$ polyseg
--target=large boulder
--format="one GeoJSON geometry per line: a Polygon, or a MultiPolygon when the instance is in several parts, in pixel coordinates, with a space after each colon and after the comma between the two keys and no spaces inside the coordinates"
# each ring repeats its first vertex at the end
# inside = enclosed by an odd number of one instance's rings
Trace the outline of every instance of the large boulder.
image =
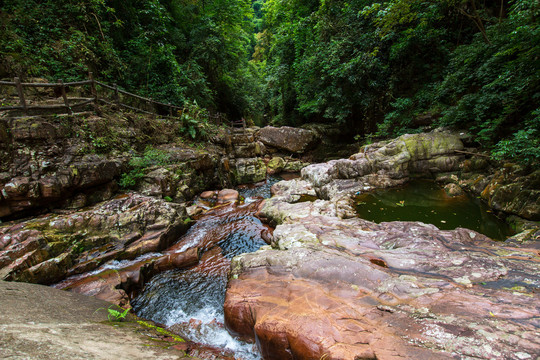
{"type": "Polygon", "coordinates": [[[278,225],[273,234],[272,246],[234,258],[225,301],[225,317],[227,326],[238,335],[255,338],[265,359],[439,359],[462,358],[497,359],[534,359],[540,355],[540,342],[537,333],[539,311],[540,264],[534,258],[538,256],[538,250],[524,246],[505,246],[471,230],[461,229],[442,231],[433,226],[415,222],[394,222],[377,224],[351,216],[347,204],[336,200],[301,201],[302,196],[314,194],[314,184],[304,179],[274,184],[274,197],[267,201],[261,213],[278,225]]]}
{"type": "Polygon", "coordinates": [[[465,148],[458,134],[445,131],[435,131],[430,133],[405,135],[391,141],[379,142],[363,147],[360,152],[347,159],[334,160],[326,163],[310,165],[302,169],[302,177],[310,182],[319,189],[320,194],[327,199],[343,194],[348,194],[403,184],[411,176],[427,175],[458,170],[463,156],[455,152],[465,148]]]}
{"type": "Polygon", "coordinates": [[[285,127],[278,128],[269,126],[261,129],[257,134],[258,139],[265,145],[289,152],[301,154],[313,147],[320,139],[314,131],[299,128],[285,127]]]}

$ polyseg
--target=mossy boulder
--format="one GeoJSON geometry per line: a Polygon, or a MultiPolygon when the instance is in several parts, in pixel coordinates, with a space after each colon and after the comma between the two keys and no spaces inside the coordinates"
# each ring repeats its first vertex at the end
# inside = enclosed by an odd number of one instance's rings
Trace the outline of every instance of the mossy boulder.
{"type": "Polygon", "coordinates": [[[284,167],[285,163],[285,161],[280,157],[273,157],[267,164],[267,173],[270,175],[278,173],[282,171],[284,167]]]}
{"type": "Polygon", "coordinates": [[[63,215],[51,215],[33,220],[0,226],[0,275],[3,280],[34,282],[44,284],[50,284],[58,281],[68,275],[72,275],[93,270],[103,262],[112,259],[131,259],[149,252],[160,251],[171,245],[188,227],[183,220],[187,218],[185,206],[136,194],[127,194],[84,211],[76,211],[63,215]]]}
{"type": "Polygon", "coordinates": [[[242,158],[238,159],[230,160],[229,166],[230,172],[232,176],[232,180],[234,184],[241,184],[254,183],[262,181],[266,179],[266,166],[265,162],[261,159],[255,158],[242,158]]]}

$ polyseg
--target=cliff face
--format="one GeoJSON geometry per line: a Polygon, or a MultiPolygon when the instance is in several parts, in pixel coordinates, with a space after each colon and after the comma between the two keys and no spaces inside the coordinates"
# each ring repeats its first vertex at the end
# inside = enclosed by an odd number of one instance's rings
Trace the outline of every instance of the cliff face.
{"type": "Polygon", "coordinates": [[[132,177],[130,187],[145,195],[170,198],[178,202],[189,200],[196,194],[207,189],[265,180],[268,173],[284,171],[298,171],[307,164],[299,159],[319,136],[311,130],[284,128],[247,129],[232,133],[226,128],[207,124],[203,134],[194,141],[185,138],[182,123],[175,119],[163,119],[124,113],[103,107],[98,113],[91,112],[76,114],[72,116],[62,115],[19,117],[0,116],[0,219],[4,220],[30,215],[41,209],[65,208],[75,209],[90,205],[109,198],[118,190],[118,182],[123,175],[132,177]],[[273,135],[273,144],[263,145],[269,135],[273,135]],[[288,139],[295,139],[295,149],[291,150],[288,139]],[[138,172],[130,173],[135,168],[138,172]]]}
{"type": "MultiPolygon", "coordinates": [[[[71,116],[45,116],[10,118],[0,119],[1,148],[0,179],[0,218],[10,217],[28,214],[39,208],[80,208],[110,198],[118,188],[116,180],[127,170],[130,158],[147,147],[166,147],[179,141],[177,124],[167,120],[152,120],[146,117],[112,112],[99,115],[88,113],[71,116]]],[[[178,163],[191,163],[199,161],[205,155],[186,148],[183,154],[177,154],[174,161],[178,163]]],[[[197,169],[202,171],[211,168],[213,164],[207,164],[206,168],[201,165],[197,169]]],[[[216,179],[211,174],[207,174],[210,182],[216,179]]]]}

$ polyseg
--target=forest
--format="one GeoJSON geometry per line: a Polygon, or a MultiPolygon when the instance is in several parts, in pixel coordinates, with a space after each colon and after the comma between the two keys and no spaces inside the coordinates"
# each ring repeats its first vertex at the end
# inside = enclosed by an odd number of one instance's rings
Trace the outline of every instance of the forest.
{"type": "Polygon", "coordinates": [[[348,130],[352,141],[370,142],[374,139],[421,131],[427,126],[446,126],[469,131],[477,142],[497,159],[508,159],[537,167],[540,159],[540,7],[537,0],[378,0],[25,0],[3,0],[0,6],[0,78],[21,77],[72,80],[86,79],[89,70],[100,80],[116,82],[126,90],[175,104],[194,102],[210,111],[226,113],[231,119],[245,118],[259,125],[268,124],[297,126],[314,122],[333,123],[348,130]]]}

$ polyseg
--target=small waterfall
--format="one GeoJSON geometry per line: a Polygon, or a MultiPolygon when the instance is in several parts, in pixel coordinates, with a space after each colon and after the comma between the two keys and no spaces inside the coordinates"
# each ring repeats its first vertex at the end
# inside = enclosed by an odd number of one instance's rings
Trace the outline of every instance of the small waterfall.
{"type": "Polygon", "coordinates": [[[221,350],[225,356],[233,356],[237,359],[254,360],[261,359],[255,345],[240,341],[231,336],[224,327],[223,305],[227,283],[227,276],[231,259],[236,255],[255,251],[266,244],[260,235],[268,229],[254,214],[262,197],[270,197],[270,186],[280,179],[273,178],[261,187],[240,189],[240,193],[245,199],[245,205],[231,206],[229,211],[210,212],[198,221],[179,242],[169,250],[184,251],[196,246],[205,251],[198,265],[187,270],[171,270],[155,276],[145,287],[138,297],[132,301],[135,312],[140,316],[165,325],[175,332],[192,341],[210,346],[221,350]]]}

